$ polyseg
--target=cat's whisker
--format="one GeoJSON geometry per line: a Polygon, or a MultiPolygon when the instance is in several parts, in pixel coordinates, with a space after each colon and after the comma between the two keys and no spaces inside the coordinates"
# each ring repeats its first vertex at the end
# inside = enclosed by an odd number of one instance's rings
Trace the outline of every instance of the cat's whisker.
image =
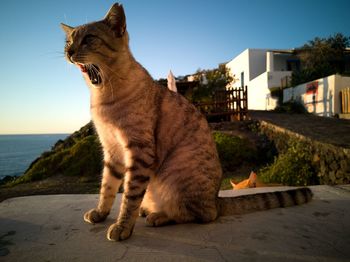
{"type": "Polygon", "coordinates": [[[92,65],[91,63],[90,68],[92,72],[93,78],[98,79],[99,75],[99,72],[93,64],[92,65]]]}
{"type": "Polygon", "coordinates": [[[84,64],[84,62],[87,56],[84,54],[77,54],[79,55],[75,55],[74,60],[76,60],[76,62],[80,62],[80,63],[84,64]]]}
{"type": "Polygon", "coordinates": [[[112,77],[108,78],[109,86],[111,91],[112,97],[113,100],[114,98],[114,90],[112,82],[113,76],[116,76],[116,74],[112,69],[107,66],[107,67],[110,71],[111,76],[112,77]]]}
{"type": "Polygon", "coordinates": [[[111,95],[113,101],[114,99],[114,90],[113,85],[110,78],[108,78],[108,84],[111,91],[111,95]]]}
{"type": "Polygon", "coordinates": [[[64,14],[64,18],[65,24],[68,24],[67,17],[65,13],[64,14]]]}
{"type": "Polygon", "coordinates": [[[65,58],[65,56],[64,52],[60,51],[50,51],[43,53],[39,54],[40,56],[45,57],[56,58],[54,59],[61,58],[65,58]]]}
{"type": "Polygon", "coordinates": [[[104,65],[104,69],[110,70],[109,71],[108,75],[111,82],[113,79],[118,77],[117,73],[113,70],[107,65],[104,65]]]}
{"type": "Polygon", "coordinates": [[[68,71],[71,70],[71,69],[73,65],[74,64],[68,63],[66,63],[66,68],[68,71]]]}
{"type": "Polygon", "coordinates": [[[114,90],[113,86],[112,81],[114,77],[112,76],[116,76],[116,75],[112,69],[109,66],[105,65],[103,66],[103,70],[100,70],[101,77],[106,81],[107,79],[107,83],[105,83],[106,88],[108,86],[111,92],[111,98],[114,99],[114,90]],[[104,71],[105,69],[109,71],[108,74],[108,78],[104,71]]]}
{"type": "Polygon", "coordinates": [[[49,59],[65,59],[65,56],[64,55],[60,56],[62,55],[57,55],[49,57],[49,59]]]}

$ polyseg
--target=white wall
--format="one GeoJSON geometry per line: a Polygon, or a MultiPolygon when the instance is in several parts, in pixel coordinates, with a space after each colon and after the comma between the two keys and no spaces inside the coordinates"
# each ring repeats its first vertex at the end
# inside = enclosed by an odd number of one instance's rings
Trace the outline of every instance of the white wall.
{"type": "Polygon", "coordinates": [[[290,71],[275,71],[273,72],[269,72],[268,79],[268,87],[271,88],[281,87],[281,79],[287,76],[291,76],[292,72],[290,71]]]}
{"type": "Polygon", "coordinates": [[[231,74],[234,78],[235,80],[236,78],[235,83],[232,84],[231,87],[240,87],[241,85],[241,72],[244,72],[244,82],[246,86],[249,80],[248,78],[249,74],[249,49],[246,49],[240,54],[228,63],[227,62],[226,67],[230,69],[231,74]]]}
{"type": "Polygon", "coordinates": [[[287,71],[287,60],[291,58],[291,55],[289,54],[274,54],[274,71],[287,71]]]}
{"type": "Polygon", "coordinates": [[[283,90],[283,101],[281,102],[285,103],[293,100],[294,99],[293,94],[293,88],[287,88],[283,90]]]}
{"type": "Polygon", "coordinates": [[[248,85],[248,109],[263,110],[267,110],[274,109],[277,104],[277,99],[271,97],[270,89],[276,88],[281,86],[281,79],[287,76],[291,76],[291,72],[287,70],[287,61],[291,56],[287,54],[269,52],[265,49],[246,49],[225,66],[230,69],[231,73],[237,81],[229,86],[232,87],[241,87],[241,73],[244,72],[244,85],[248,85]]]}
{"type": "Polygon", "coordinates": [[[341,105],[340,92],[342,89],[350,87],[350,77],[347,77],[339,75],[335,75],[335,80],[334,95],[334,112],[338,114],[342,113],[341,112],[341,105]]]}
{"type": "Polygon", "coordinates": [[[267,50],[261,49],[246,49],[240,54],[228,63],[226,65],[230,70],[232,75],[236,75],[233,77],[238,80],[231,86],[234,87],[241,87],[241,73],[244,72],[244,85],[248,85],[251,80],[260,75],[266,71],[266,54],[267,50]]]}
{"type": "Polygon", "coordinates": [[[277,99],[272,98],[270,94],[270,91],[267,84],[268,82],[268,76],[269,74],[270,73],[266,72],[251,80],[248,86],[248,109],[251,110],[270,110],[275,108],[277,104],[277,99]]]}
{"type": "Polygon", "coordinates": [[[261,49],[248,49],[249,53],[249,81],[253,80],[255,78],[265,72],[266,72],[266,56],[267,50],[261,49]]]}
{"type": "Polygon", "coordinates": [[[266,71],[271,72],[269,71],[274,71],[274,58],[273,60],[274,55],[273,52],[269,51],[266,54],[266,71]]]}
{"type": "Polygon", "coordinates": [[[281,86],[281,78],[291,74],[288,71],[272,72],[267,73],[267,50],[263,49],[247,49],[225,65],[229,68],[236,81],[231,87],[241,87],[241,73],[244,72],[244,85],[248,85],[248,109],[263,110],[275,109],[277,103],[277,99],[271,97],[269,88],[281,86]]]}
{"type": "Polygon", "coordinates": [[[283,102],[290,101],[294,99],[303,103],[308,112],[313,113],[320,116],[333,116],[341,112],[341,104],[339,94],[340,90],[346,87],[350,87],[350,77],[346,77],[339,75],[332,75],[327,77],[296,86],[297,87],[285,89],[283,92],[283,102]],[[313,82],[317,82],[318,84],[317,92],[314,94],[307,94],[307,85],[313,82]]]}

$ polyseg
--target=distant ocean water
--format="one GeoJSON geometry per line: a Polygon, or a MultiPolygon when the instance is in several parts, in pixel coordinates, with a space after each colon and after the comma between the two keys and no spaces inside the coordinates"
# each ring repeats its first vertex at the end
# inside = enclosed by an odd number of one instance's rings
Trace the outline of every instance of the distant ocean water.
{"type": "Polygon", "coordinates": [[[11,176],[19,176],[23,174],[32,162],[44,152],[49,151],[54,144],[60,139],[66,138],[69,134],[51,134],[47,135],[0,135],[0,179],[8,175],[11,176]]]}

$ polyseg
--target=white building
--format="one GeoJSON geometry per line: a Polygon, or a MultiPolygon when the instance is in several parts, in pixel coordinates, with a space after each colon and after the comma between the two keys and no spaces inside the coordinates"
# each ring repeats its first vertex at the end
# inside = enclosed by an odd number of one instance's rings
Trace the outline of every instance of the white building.
{"type": "Polygon", "coordinates": [[[261,110],[270,110],[275,108],[277,104],[277,98],[271,97],[271,91],[281,88],[282,81],[291,76],[293,69],[299,67],[299,61],[296,56],[293,55],[293,50],[278,50],[256,49],[247,49],[225,65],[229,68],[234,80],[231,87],[236,87],[247,86],[248,92],[248,109],[261,110]]]}
{"type": "Polygon", "coordinates": [[[343,93],[350,88],[350,77],[338,75],[333,75],[322,78],[316,80],[283,90],[283,102],[293,101],[299,101],[304,105],[308,112],[321,116],[333,117],[332,116],[348,117],[349,113],[349,97],[344,95],[343,93]]]}

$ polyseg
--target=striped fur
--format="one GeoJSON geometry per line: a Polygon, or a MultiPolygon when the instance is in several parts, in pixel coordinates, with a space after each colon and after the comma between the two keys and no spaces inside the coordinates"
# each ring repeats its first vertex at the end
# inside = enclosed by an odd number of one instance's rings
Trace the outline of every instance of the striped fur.
{"type": "Polygon", "coordinates": [[[223,198],[219,197],[218,199],[219,215],[234,215],[247,213],[257,211],[265,210],[275,208],[284,207],[288,207],[303,204],[309,202],[312,198],[312,191],[308,188],[298,188],[285,191],[281,191],[255,194],[229,198],[223,198]]]}
{"type": "MultiPolygon", "coordinates": [[[[104,153],[104,165],[98,206],[84,214],[84,220],[90,223],[97,223],[105,220],[110,212],[117,192],[123,182],[124,192],[117,221],[109,228],[107,235],[108,239],[118,241],[128,238],[132,232],[138,214],[147,215],[146,221],[149,226],[158,226],[170,223],[207,222],[215,220],[219,214],[229,212],[230,200],[217,198],[221,182],[222,172],[215,144],[207,122],[200,112],[182,96],[156,84],[147,72],[133,57],[129,49],[124,11],[121,5],[115,3],[103,20],[73,28],[62,24],[67,36],[65,51],[67,59],[81,68],[91,94],[91,113],[104,153]]],[[[236,209],[250,210],[250,204],[238,197],[235,201],[236,209]],[[238,208],[241,202],[246,204],[244,208],[238,208]]],[[[273,200],[269,200],[267,205],[272,206],[273,200]]],[[[264,201],[264,197],[260,196],[258,201],[264,201]]],[[[260,205],[266,207],[267,203],[260,205]]]]}

